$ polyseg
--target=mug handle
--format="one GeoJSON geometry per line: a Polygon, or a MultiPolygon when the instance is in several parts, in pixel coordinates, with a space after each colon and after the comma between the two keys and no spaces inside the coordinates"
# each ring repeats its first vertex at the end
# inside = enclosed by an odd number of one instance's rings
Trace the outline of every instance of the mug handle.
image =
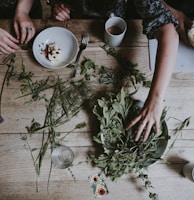
{"type": "Polygon", "coordinates": [[[109,18],[114,17],[115,17],[115,14],[114,13],[110,13],[109,18]]]}

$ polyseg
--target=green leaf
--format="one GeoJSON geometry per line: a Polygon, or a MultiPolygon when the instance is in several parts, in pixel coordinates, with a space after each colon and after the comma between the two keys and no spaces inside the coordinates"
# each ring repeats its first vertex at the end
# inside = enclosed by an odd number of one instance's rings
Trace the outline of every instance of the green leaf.
{"type": "Polygon", "coordinates": [[[102,144],[102,143],[101,139],[98,138],[94,136],[93,139],[94,141],[100,144],[102,144]]]}
{"type": "Polygon", "coordinates": [[[75,126],[75,129],[80,129],[85,127],[86,126],[86,122],[82,122],[78,124],[75,126]]]}

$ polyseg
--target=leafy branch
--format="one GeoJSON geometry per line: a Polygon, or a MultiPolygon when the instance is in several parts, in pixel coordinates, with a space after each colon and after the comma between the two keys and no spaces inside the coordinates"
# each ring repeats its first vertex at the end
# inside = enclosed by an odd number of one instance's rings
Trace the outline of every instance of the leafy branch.
{"type": "Polygon", "coordinates": [[[15,54],[10,54],[10,55],[6,57],[0,65],[6,66],[7,67],[7,71],[6,72],[1,86],[0,97],[0,123],[3,123],[4,121],[4,119],[2,115],[2,107],[1,109],[2,103],[2,98],[4,87],[7,80],[7,84],[8,86],[9,78],[11,73],[14,69],[15,58],[15,54]]]}
{"type": "MultiPolygon", "coordinates": [[[[146,175],[143,174],[142,170],[146,169],[149,165],[159,160],[162,154],[161,152],[158,152],[158,147],[161,143],[165,143],[166,145],[169,138],[168,134],[165,128],[165,120],[164,122],[165,115],[163,114],[160,122],[162,131],[161,129],[162,134],[160,136],[156,136],[155,130],[153,128],[146,143],[141,141],[136,142],[134,139],[134,134],[137,128],[135,127],[127,131],[125,129],[125,123],[130,117],[137,113],[136,109],[134,112],[134,99],[131,98],[130,93],[129,95],[122,89],[118,94],[114,93],[109,93],[104,97],[98,99],[97,105],[94,106],[93,111],[100,123],[100,129],[98,135],[93,138],[96,143],[102,147],[102,153],[96,155],[91,153],[87,158],[87,163],[93,163],[100,168],[113,181],[118,178],[125,174],[132,172],[136,173],[138,178],[142,178],[144,176],[145,184],[145,188],[152,188],[151,183],[146,175]]],[[[150,194],[151,199],[156,199],[157,195],[150,194]]]]}
{"type": "MultiPolygon", "coordinates": [[[[137,89],[136,85],[141,84],[146,87],[150,87],[150,81],[147,80],[144,74],[139,71],[136,64],[131,63],[128,59],[113,49],[105,45],[103,48],[107,54],[113,56],[117,61],[119,65],[119,69],[114,70],[109,67],[96,65],[91,59],[85,59],[81,65],[81,74],[84,78],[77,81],[68,80],[64,80],[57,76],[54,80],[50,77],[39,81],[34,81],[33,74],[26,71],[24,62],[22,60],[21,72],[16,72],[14,65],[10,68],[9,75],[4,79],[10,80],[14,78],[21,82],[21,90],[22,94],[19,98],[30,96],[31,98],[28,103],[41,100],[45,100],[46,111],[43,124],[33,119],[30,125],[25,127],[29,134],[42,133],[41,147],[36,158],[33,153],[37,148],[31,148],[28,142],[28,137],[26,134],[21,138],[26,142],[31,154],[35,168],[36,174],[39,177],[43,160],[48,148],[52,149],[71,132],[70,130],[64,137],[60,137],[60,133],[55,129],[59,126],[63,125],[74,117],[81,110],[85,107],[86,103],[96,97],[97,92],[91,86],[91,79],[96,78],[100,84],[111,84],[121,92],[118,94],[112,93],[105,97],[98,99],[98,104],[93,107],[93,112],[97,117],[101,124],[101,132],[93,139],[101,146],[104,152],[98,156],[92,154],[87,157],[87,161],[95,163],[98,167],[102,169],[106,175],[110,176],[113,181],[124,174],[134,171],[139,172],[139,177],[142,178],[142,170],[150,164],[161,158],[160,155],[155,155],[157,144],[162,140],[168,140],[167,136],[156,137],[154,129],[146,143],[138,142],[134,142],[134,129],[129,131],[125,131],[124,125],[132,108],[134,101],[131,96],[126,94],[122,88],[132,86],[137,89]],[[51,94],[51,98],[47,96],[47,93],[51,94]]],[[[144,173],[145,187],[151,187],[148,177],[144,173]]],[[[76,124],[74,130],[85,127],[86,123],[76,124]]],[[[156,193],[149,193],[152,199],[156,198],[156,193]]],[[[160,123],[163,124],[163,116],[160,123]]]]}
{"type": "MultiPolygon", "coordinates": [[[[126,58],[126,57],[119,53],[113,48],[105,44],[105,45],[101,47],[104,49],[107,54],[112,56],[116,59],[118,63],[121,67],[116,73],[116,78],[118,83],[119,81],[120,80],[129,79],[129,80],[132,84],[132,86],[136,88],[137,83],[138,84],[142,84],[145,87],[150,87],[151,83],[145,76],[137,67],[138,67],[138,65],[133,63],[126,58]],[[122,79],[119,78],[123,77],[122,78],[122,79]]],[[[123,86],[122,82],[121,85],[123,86]]]]}

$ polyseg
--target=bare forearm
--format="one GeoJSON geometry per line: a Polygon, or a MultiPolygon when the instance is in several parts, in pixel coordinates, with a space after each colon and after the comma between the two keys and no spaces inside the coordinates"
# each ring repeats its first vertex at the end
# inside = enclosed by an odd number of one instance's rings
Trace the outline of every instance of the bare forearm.
{"type": "Polygon", "coordinates": [[[16,12],[20,13],[20,12],[29,14],[30,11],[33,3],[35,1],[33,0],[19,0],[17,5],[16,12]]]}
{"type": "Polygon", "coordinates": [[[164,25],[156,35],[156,37],[158,41],[158,46],[157,53],[155,70],[153,79],[152,84],[149,95],[149,100],[154,99],[159,99],[163,100],[165,93],[166,90],[170,81],[174,66],[179,42],[179,39],[178,34],[175,29],[173,24],[166,24],[168,25],[164,25]]]}

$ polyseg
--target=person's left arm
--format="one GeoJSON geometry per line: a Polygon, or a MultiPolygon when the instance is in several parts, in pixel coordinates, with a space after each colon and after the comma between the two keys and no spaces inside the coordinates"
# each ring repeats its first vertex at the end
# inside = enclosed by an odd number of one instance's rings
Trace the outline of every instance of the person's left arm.
{"type": "Polygon", "coordinates": [[[179,23],[177,27],[177,31],[179,34],[182,40],[187,44],[189,44],[189,42],[187,34],[188,31],[191,27],[193,23],[191,19],[186,16],[182,11],[175,9],[168,4],[164,1],[163,2],[164,6],[173,14],[175,18],[178,22],[179,23]]]}
{"type": "Polygon", "coordinates": [[[170,11],[162,4],[162,0],[155,1],[149,0],[136,0],[136,7],[143,19],[144,31],[148,38],[156,38],[158,41],[157,55],[156,58],[155,70],[150,90],[147,98],[143,107],[138,115],[130,122],[126,128],[127,130],[131,128],[136,124],[138,125],[137,131],[136,135],[135,140],[139,140],[142,135],[144,141],[147,139],[153,126],[155,126],[157,134],[159,133],[160,127],[160,118],[162,113],[163,107],[163,98],[164,100],[166,90],[169,84],[176,58],[177,51],[179,42],[179,36],[176,30],[178,23],[170,11]]]}
{"type": "Polygon", "coordinates": [[[29,15],[29,13],[32,7],[34,0],[18,0],[17,6],[15,11],[14,22],[14,28],[16,35],[17,39],[23,44],[24,42],[25,44],[27,43],[31,40],[35,33],[35,28],[33,23],[29,15]]]}

